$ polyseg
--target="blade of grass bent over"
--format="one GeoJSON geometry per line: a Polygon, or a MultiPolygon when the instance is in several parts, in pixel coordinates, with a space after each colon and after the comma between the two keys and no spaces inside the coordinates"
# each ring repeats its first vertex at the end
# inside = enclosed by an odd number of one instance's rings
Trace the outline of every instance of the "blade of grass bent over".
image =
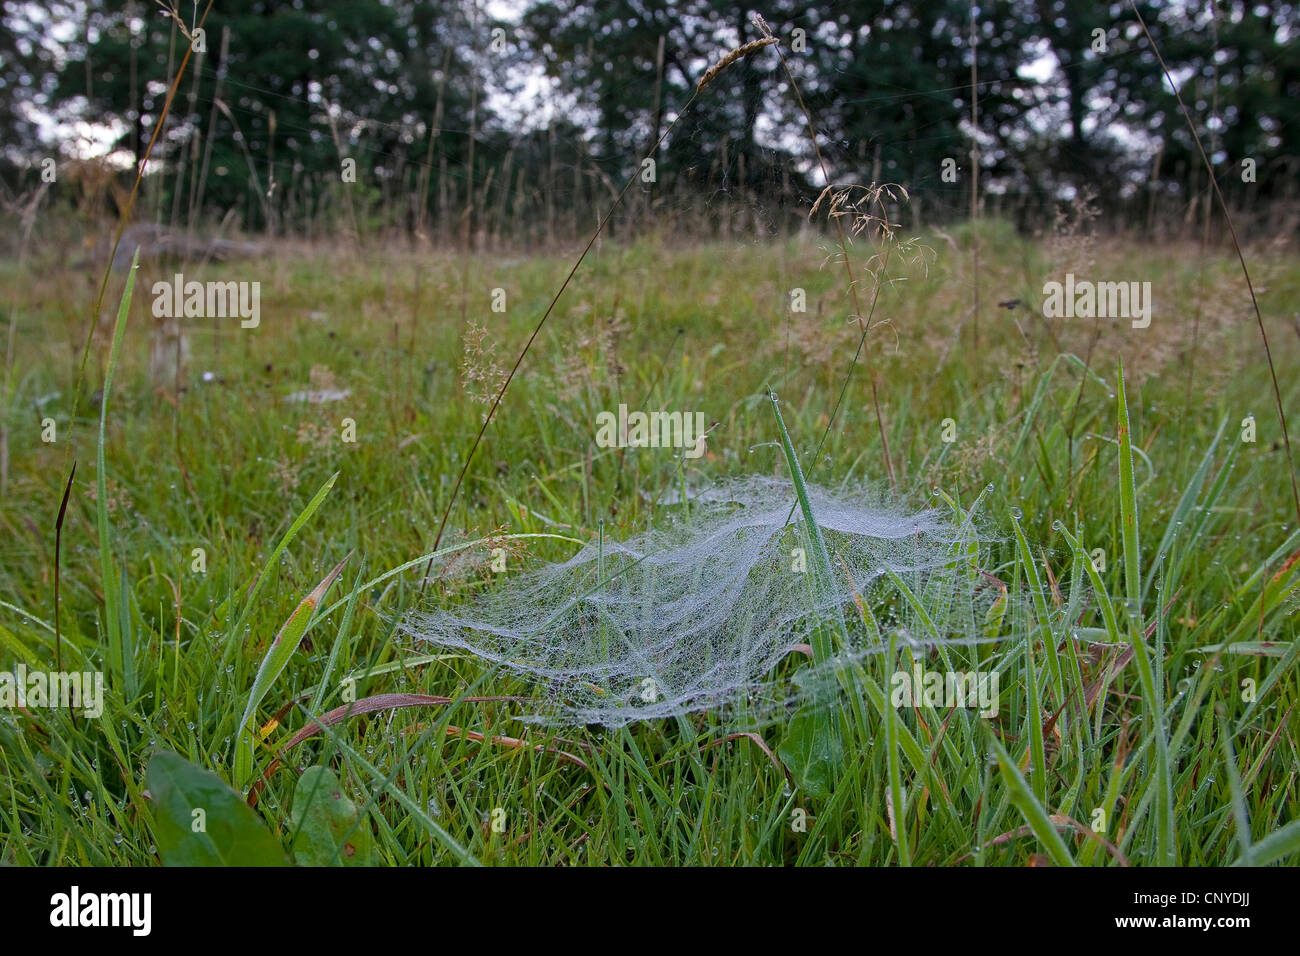
{"type": "Polygon", "coordinates": [[[340,574],[350,556],[351,551],[300,603],[278,632],[261,663],[240,722],[233,772],[235,786],[240,789],[252,778],[253,736],[250,724],[256,708],[296,651],[317,607],[331,584],[340,574]]]}
{"type": "Polygon", "coordinates": [[[238,617],[230,632],[231,638],[227,643],[224,657],[229,655],[236,643],[235,638],[241,631],[250,614],[260,592],[277,560],[290,542],[315,512],[328,494],[341,472],[335,472],[322,486],[280,539],[248,593],[238,617]]]}

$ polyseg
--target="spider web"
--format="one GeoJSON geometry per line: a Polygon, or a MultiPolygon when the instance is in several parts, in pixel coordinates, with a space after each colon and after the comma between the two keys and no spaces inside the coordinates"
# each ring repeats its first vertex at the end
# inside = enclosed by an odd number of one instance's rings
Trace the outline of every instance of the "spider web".
{"type": "Polygon", "coordinates": [[[980,538],[970,521],[957,522],[934,510],[908,511],[884,505],[868,492],[840,494],[810,486],[810,500],[833,562],[833,581],[817,590],[807,569],[811,554],[789,482],[754,476],[715,486],[691,498],[688,510],[662,528],[645,531],[624,541],[591,542],[571,559],[512,576],[506,584],[459,608],[417,610],[399,622],[399,630],[416,641],[470,654],[521,676],[533,685],[539,707],[522,719],[544,723],[622,726],[635,721],[745,706],[759,714],[823,697],[846,661],[886,649],[890,633],[909,644],[969,644],[984,641],[982,622],[992,598],[974,567],[980,538]],[[837,617],[847,621],[836,659],[800,666],[795,683],[776,674],[784,658],[837,617]],[[901,584],[926,608],[924,627],[902,596],[901,584]]]}

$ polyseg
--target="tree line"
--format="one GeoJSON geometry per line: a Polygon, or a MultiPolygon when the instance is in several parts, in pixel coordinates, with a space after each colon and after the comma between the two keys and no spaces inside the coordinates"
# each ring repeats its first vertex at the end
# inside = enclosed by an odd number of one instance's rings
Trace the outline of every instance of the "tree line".
{"type": "Polygon", "coordinates": [[[771,0],[760,8],[719,0],[532,0],[511,18],[494,17],[478,0],[216,0],[196,35],[205,2],[169,10],[159,3],[0,0],[0,191],[15,210],[40,182],[42,159],[64,164],[87,152],[77,136],[91,124],[108,134],[117,157],[143,159],[187,46],[193,49],[147,171],[142,213],[161,223],[234,222],[247,231],[306,235],[378,228],[475,244],[503,237],[539,242],[589,231],[631,177],[620,228],[675,228],[679,219],[762,233],[788,229],[806,215],[824,180],[897,183],[913,196],[912,214],[934,223],[985,211],[1031,226],[1081,189],[1117,220],[1143,221],[1157,209],[1180,216],[1208,190],[1200,153],[1168,80],[1173,79],[1230,202],[1253,210],[1295,204],[1300,158],[1298,4],[1282,0],[1098,3],[1085,0],[771,0]],[[694,95],[703,73],[730,49],[761,37],[754,15],[760,12],[782,44],[744,57],[694,95]]]}

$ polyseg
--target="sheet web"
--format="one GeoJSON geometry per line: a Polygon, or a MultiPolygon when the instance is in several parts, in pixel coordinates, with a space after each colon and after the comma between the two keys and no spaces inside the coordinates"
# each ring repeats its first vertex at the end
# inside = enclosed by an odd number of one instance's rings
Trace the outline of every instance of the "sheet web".
{"type": "Polygon", "coordinates": [[[623,541],[592,541],[567,561],[520,572],[465,606],[411,612],[398,629],[415,641],[452,651],[464,651],[521,676],[533,686],[536,705],[522,715],[526,720],[561,725],[592,723],[616,727],[635,721],[743,706],[755,716],[796,705],[814,694],[821,700],[843,661],[884,650],[891,631],[903,645],[970,644],[989,639],[983,624],[994,595],[975,569],[980,540],[973,525],[936,510],[909,511],[885,505],[868,492],[836,493],[814,486],[809,489],[813,508],[831,555],[834,573],[829,587],[814,591],[806,541],[791,484],[775,479],[751,476],[697,493],[673,520],[623,541]],[[795,682],[780,663],[819,627],[842,617],[847,623],[837,660],[799,665],[795,682]],[[899,583],[927,610],[920,621],[899,583]],[[863,607],[869,609],[874,626],[864,623],[863,607]]]}

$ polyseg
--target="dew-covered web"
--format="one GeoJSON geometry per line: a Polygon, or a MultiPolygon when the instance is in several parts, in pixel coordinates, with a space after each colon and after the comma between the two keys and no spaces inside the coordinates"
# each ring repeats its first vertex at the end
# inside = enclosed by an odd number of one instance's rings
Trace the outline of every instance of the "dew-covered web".
{"type": "Polygon", "coordinates": [[[609,726],[742,705],[751,710],[792,706],[832,668],[886,648],[891,633],[904,644],[967,644],[985,639],[980,625],[992,597],[976,569],[979,539],[972,525],[932,510],[907,511],[885,505],[868,493],[836,493],[810,486],[810,501],[831,557],[833,575],[828,587],[814,588],[811,559],[790,483],[753,476],[718,486],[692,497],[687,508],[667,525],[622,541],[594,541],[569,560],[517,574],[464,607],[417,611],[402,619],[400,630],[416,641],[471,654],[529,680],[536,704],[523,719],[554,724],[596,723],[609,726]],[[780,663],[820,627],[842,618],[847,622],[837,661],[800,665],[797,683],[778,675],[780,663]],[[911,609],[912,601],[926,609],[924,626],[911,609]]]}

